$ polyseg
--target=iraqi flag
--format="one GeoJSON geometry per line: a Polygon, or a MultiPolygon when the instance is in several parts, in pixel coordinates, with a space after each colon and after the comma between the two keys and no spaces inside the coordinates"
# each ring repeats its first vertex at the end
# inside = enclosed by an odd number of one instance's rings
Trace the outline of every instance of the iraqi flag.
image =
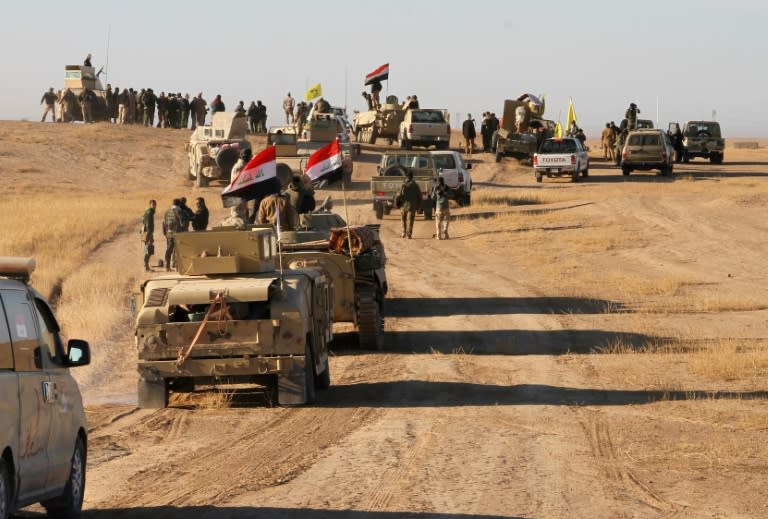
{"type": "Polygon", "coordinates": [[[315,184],[325,180],[329,183],[341,179],[343,160],[339,139],[337,137],[334,141],[316,151],[310,156],[305,169],[305,173],[311,180],[315,184]]]}
{"type": "Polygon", "coordinates": [[[280,183],[276,173],[277,168],[276,157],[276,147],[272,145],[263,150],[250,160],[224,190],[221,195],[224,207],[229,207],[235,205],[243,200],[259,200],[265,196],[280,192],[280,183]]]}
{"type": "Polygon", "coordinates": [[[388,79],[389,71],[389,63],[386,63],[373,71],[366,75],[364,85],[368,85],[388,79]]]}

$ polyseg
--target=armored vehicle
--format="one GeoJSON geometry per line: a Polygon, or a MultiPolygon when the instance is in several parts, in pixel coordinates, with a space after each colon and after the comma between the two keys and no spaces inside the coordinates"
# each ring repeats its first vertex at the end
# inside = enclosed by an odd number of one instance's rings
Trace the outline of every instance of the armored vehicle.
{"type": "Polygon", "coordinates": [[[231,179],[231,170],[239,158],[240,151],[244,149],[251,149],[251,143],[246,139],[247,125],[247,118],[243,115],[233,112],[215,112],[210,125],[197,126],[185,148],[188,153],[189,163],[188,177],[199,187],[206,186],[212,180],[217,180],[229,183],[231,179]]]}
{"type": "Polygon", "coordinates": [[[59,96],[59,111],[58,120],[64,122],[83,121],[82,109],[78,97],[87,87],[96,95],[92,108],[93,121],[109,121],[106,97],[106,92],[93,67],[80,65],[65,65],[65,85],[59,96]]]}
{"type": "Polygon", "coordinates": [[[332,338],[332,294],[330,280],[316,269],[278,270],[275,235],[271,228],[254,228],[243,230],[221,228],[210,231],[178,234],[174,236],[178,273],[151,278],[142,285],[136,320],[135,337],[138,354],[138,407],[159,408],[168,406],[169,392],[189,392],[198,387],[215,384],[256,384],[266,386],[280,405],[310,404],[315,400],[315,390],[329,388],[328,344],[332,338]]]}
{"type": "Polygon", "coordinates": [[[380,138],[388,139],[390,145],[397,139],[401,124],[404,118],[406,110],[400,105],[396,96],[391,95],[387,97],[386,102],[376,109],[357,113],[354,118],[353,123],[354,131],[357,142],[363,143],[374,144],[380,138]]]}
{"type": "Polygon", "coordinates": [[[543,119],[544,104],[532,96],[526,95],[514,100],[505,100],[503,114],[498,130],[492,135],[492,148],[495,154],[495,162],[500,162],[504,156],[511,156],[519,160],[532,160],[533,156],[541,142],[554,136],[555,125],[553,121],[543,119]]]}
{"type": "Polygon", "coordinates": [[[39,502],[45,507],[50,517],[79,517],[84,496],[88,433],[80,391],[68,368],[89,364],[90,348],[86,341],[71,338],[65,345],[52,309],[45,299],[27,283],[36,265],[32,258],[0,257],[0,454],[0,518],[5,519],[19,508],[39,502]]]}
{"type": "Polygon", "coordinates": [[[382,310],[388,287],[385,270],[386,258],[384,247],[380,240],[378,225],[347,227],[345,221],[338,215],[327,210],[325,205],[313,213],[304,215],[301,230],[281,233],[281,241],[284,245],[281,261],[284,268],[295,269],[310,268],[319,270],[333,283],[333,322],[352,322],[357,331],[360,348],[378,350],[383,349],[384,335],[382,310]]]}

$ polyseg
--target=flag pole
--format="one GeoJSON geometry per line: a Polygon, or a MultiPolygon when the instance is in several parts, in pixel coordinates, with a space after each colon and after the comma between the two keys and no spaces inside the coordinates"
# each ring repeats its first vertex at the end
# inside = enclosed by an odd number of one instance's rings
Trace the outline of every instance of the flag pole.
{"type": "Polygon", "coordinates": [[[348,245],[350,257],[350,262],[352,266],[352,278],[355,280],[356,276],[354,258],[352,247],[352,239],[350,229],[348,210],[345,187],[346,181],[344,177],[344,172],[342,168],[342,194],[344,206],[345,219],[347,232],[348,245]]]}
{"type": "Polygon", "coordinates": [[[111,25],[112,24],[108,25],[107,46],[106,52],[105,73],[105,78],[104,85],[108,84],[109,64],[110,39],[111,33],[111,25]]]}

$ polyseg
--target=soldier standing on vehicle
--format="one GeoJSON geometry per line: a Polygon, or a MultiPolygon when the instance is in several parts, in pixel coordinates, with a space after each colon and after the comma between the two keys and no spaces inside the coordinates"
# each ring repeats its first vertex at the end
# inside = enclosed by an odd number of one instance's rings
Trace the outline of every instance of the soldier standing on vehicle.
{"type": "Polygon", "coordinates": [[[41,122],[45,122],[46,117],[49,112],[51,113],[51,119],[54,123],[56,119],[55,114],[55,105],[57,98],[53,87],[50,87],[48,91],[44,93],[41,99],[41,105],[45,103],[45,106],[42,117],[41,122]]]}
{"type": "Polygon", "coordinates": [[[374,110],[380,108],[380,93],[382,88],[381,82],[377,81],[371,84],[371,102],[374,110]]]}
{"type": "Polygon", "coordinates": [[[420,209],[421,203],[421,190],[417,183],[413,180],[413,172],[409,170],[406,173],[406,179],[401,187],[396,199],[398,205],[401,209],[402,232],[400,237],[411,239],[414,220],[416,211],[420,209]]]}
{"type": "Polygon", "coordinates": [[[629,107],[625,113],[625,117],[627,121],[627,131],[635,130],[637,127],[637,115],[641,112],[635,103],[630,103],[629,107]]]}
{"type": "Polygon", "coordinates": [[[289,196],[284,193],[275,194],[269,195],[262,199],[259,205],[257,219],[257,223],[262,224],[270,224],[276,226],[279,218],[279,231],[292,231],[296,229],[298,222],[296,210],[292,205],[289,196]]]}
{"type": "Polygon", "coordinates": [[[267,109],[265,105],[263,105],[261,100],[258,100],[256,105],[257,111],[257,124],[256,131],[260,133],[267,133],[267,109]]]}
{"type": "Polygon", "coordinates": [[[472,119],[471,114],[467,114],[467,119],[463,122],[462,129],[462,133],[465,140],[465,153],[471,155],[474,151],[475,145],[476,131],[474,123],[474,119],[472,119]]]}
{"type": "Polygon", "coordinates": [[[219,93],[210,104],[210,109],[212,116],[217,112],[222,112],[226,110],[225,105],[222,99],[219,93]]]}
{"type": "Polygon", "coordinates": [[[170,271],[172,268],[176,268],[174,256],[174,250],[175,246],[173,238],[175,234],[184,231],[180,207],[181,203],[180,199],[174,199],[171,207],[165,213],[163,221],[163,233],[166,239],[165,265],[166,271],[170,271]]]}
{"type": "Polygon", "coordinates": [[[285,112],[286,120],[286,124],[293,124],[295,121],[294,113],[295,101],[291,96],[289,91],[284,99],[282,105],[285,112]]]}
{"type": "Polygon", "coordinates": [[[144,243],[144,266],[146,272],[151,270],[149,265],[150,259],[154,254],[154,218],[156,210],[156,200],[153,199],[149,201],[149,205],[142,216],[142,240],[144,243]]]}
{"type": "Polygon", "coordinates": [[[246,113],[248,120],[248,127],[251,134],[255,134],[257,130],[258,116],[258,109],[254,101],[252,101],[249,106],[246,113]]]}
{"type": "Polygon", "coordinates": [[[435,201],[435,238],[439,240],[448,239],[448,229],[450,217],[449,198],[449,192],[443,177],[438,177],[438,183],[434,186],[430,199],[435,201]]]}
{"type": "Polygon", "coordinates": [[[205,199],[199,196],[196,200],[196,210],[195,210],[192,222],[192,227],[194,231],[202,231],[206,230],[208,225],[209,219],[209,211],[205,203],[205,199]]]}

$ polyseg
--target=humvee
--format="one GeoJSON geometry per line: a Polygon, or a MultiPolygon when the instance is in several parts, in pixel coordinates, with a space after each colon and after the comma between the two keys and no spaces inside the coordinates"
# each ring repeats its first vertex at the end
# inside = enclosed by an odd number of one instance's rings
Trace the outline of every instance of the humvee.
{"type": "Polygon", "coordinates": [[[179,233],[174,236],[178,273],[150,278],[141,287],[140,303],[136,319],[135,338],[138,355],[138,405],[145,408],[162,408],[168,406],[170,392],[192,392],[197,387],[225,384],[256,384],[267,387],[269,395],[276,395],[279,405],[309,404],[315,400],[315,390],[329,388],[328,344],[332,339],[333,298],[331,284],[325,275],[313,269],[278,269],[274,230],[262,227],[242,230],[223,228],[203,232],[179,233]]]}
{"type": "Polygon", "coordinates": [[[244,149],[251,149],[251,143],[246,139],[247,125],[247,118],[243,115],[233,112],[217,112],[212,115],[211,125],[197,126],[185,148],[188,153],[189,163],[188,177],[195,181],[195,186],[204,187],[212,180],[217,180],[229,183],[231,179],[231,172],[232,168],[238,160],[240,152],[244,149]]]}

